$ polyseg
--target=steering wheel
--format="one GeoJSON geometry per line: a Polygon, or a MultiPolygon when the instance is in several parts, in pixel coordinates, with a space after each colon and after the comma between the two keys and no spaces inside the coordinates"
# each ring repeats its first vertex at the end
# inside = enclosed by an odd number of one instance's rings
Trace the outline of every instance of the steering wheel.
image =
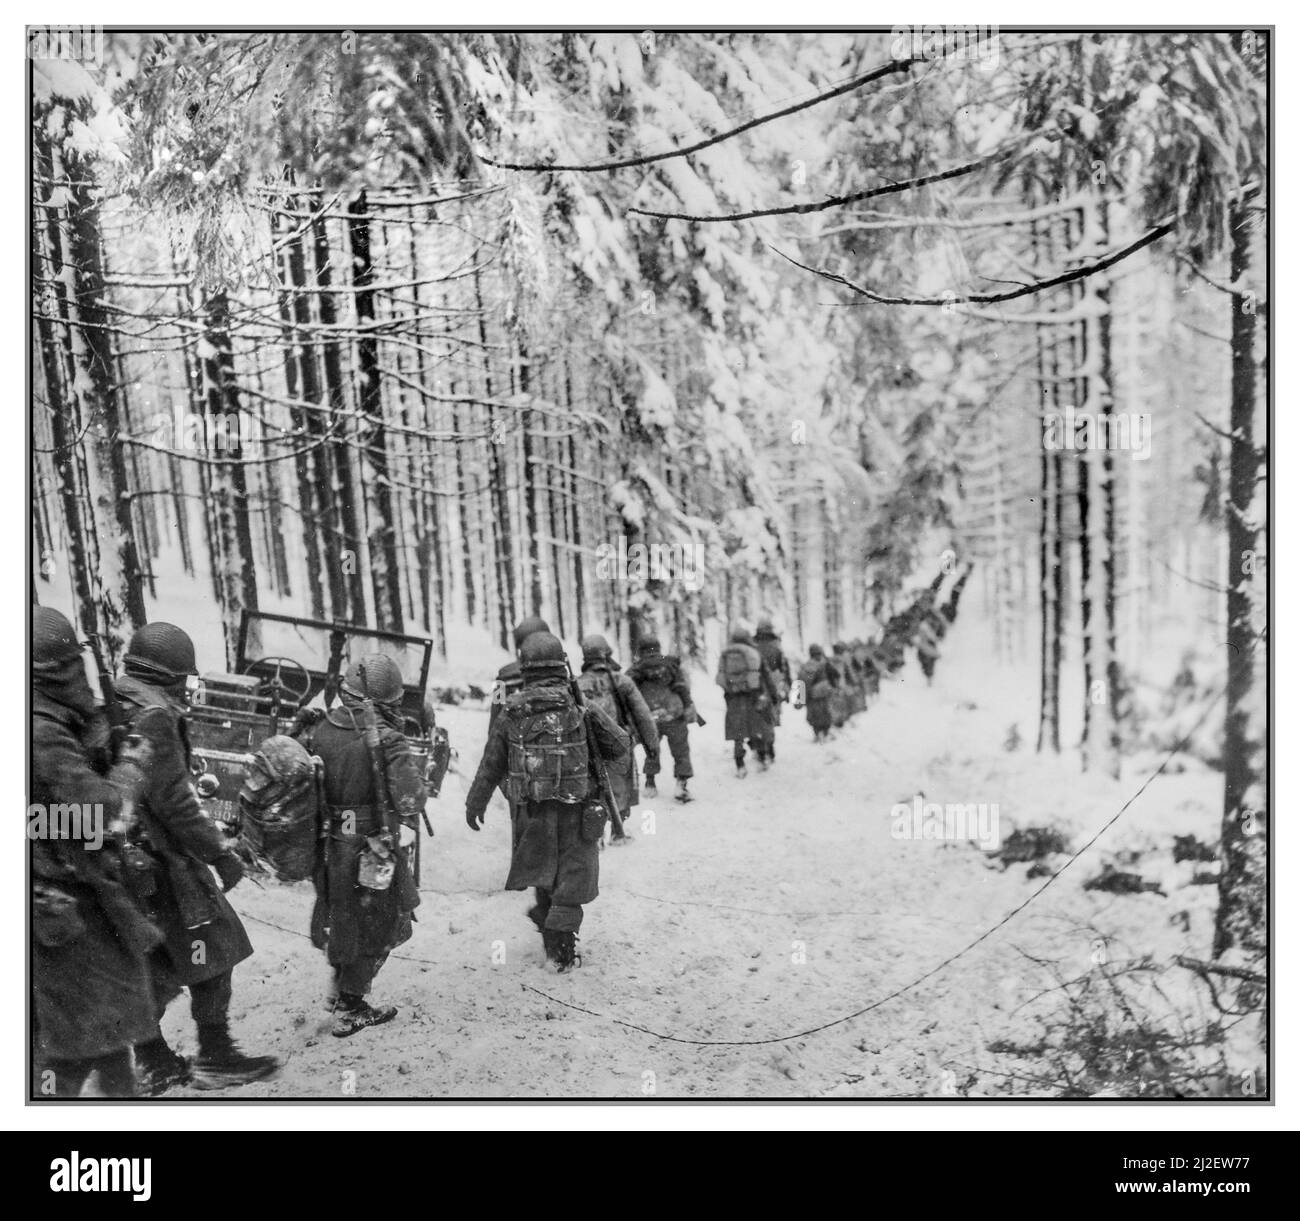
{"type": "Polygon", "coordinates": [[[254,660],[245,664],[241,673],[252,674],[260,679],[265,690],[272,693],[286,693],[293,697],[295,703],[302,704],[310,692],[313,680],[307,668],[292,658],[280,656],[271,656],[254,660]],[[301,679],[301,686],[284,680],[283,672],[286,668],[293,674],[299,675],[301,679]],[[268,677],[263,677],[264,670],[269,667],[273,667],[268,677]]]}

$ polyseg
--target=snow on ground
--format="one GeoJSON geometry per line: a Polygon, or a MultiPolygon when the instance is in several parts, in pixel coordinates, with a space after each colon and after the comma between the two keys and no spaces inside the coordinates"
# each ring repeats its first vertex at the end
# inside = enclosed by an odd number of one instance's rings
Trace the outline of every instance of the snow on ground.
{"type": "MultiPolygon", "coordinates": [[[[1114,958],[1206,952],[1215,904],[1215,887],[1190,884],[1192,866],[1171,864],[1175,832],[1215,841],[1221,778],[1196,766],[1155,780],[1114,828],[1010,923],[907,992],[840,1023],[938,965],[996,924],[1040,885],[1020,863],[1003,870],[972,844],[893,838],[891,809],[921,791],[930,802],[997,803],[1004,836],[1012,826],[1047,825],[1063,829],[1076,849],[1129,799],[1147,776],[1129,766],[1122,782],[1080,774],[1075,753],[1051,760],[1032,753],[1033,684],[991,668],[983,629],[975,619],[956,625],[931,689],[912,666],[830,744],[815,745],[802,714],[786,708],[773,771],[737,780],[722,736],[721,696],[704,675],[695,676],[696,697],[709,725],[692,733],[696,801],[683,807],[661,797],[633,812],[635,844],[603,853],[601,897],[586,910],[580,970],[560,977],[547,968],[521,893],[502,892],[510,839],[505,804],[496,797],[481,834],[465,828],[462,802],[485,736],[487,711],[465,705],[440,712],[460,758],[430,810],[437,838],[425,844],[422,903],[414,936],[380,973],[374,998],[401,1007],[395,1022],[342,1041],[328,1035],[325,958],[306,941],[311,887],[243,884],[231,896],[247,920],[257,953],[236,970],[233,1027],[245,1047],[288,1057],[277,1078],[231,1092],[232,1096],[282,1098],[739,1098],[1053,1095],[1056,1090],[1019,1079],[1024,1064],[988,1049],[994,1040],[1027,1037],[1024,1003],[1053,982],[1025,956],[1054,960],[1070,977],[1087,971],[1100,934],[1114,958]],[[1083,891],[1105,859],[1161,881],[1169,897],[1083,891]],[[1012,754],[1002,748],[1013,719],[1030,742],[1012,754]],[[744,1044],[700,1047],[689,1040],[744,1044]]],[[[193,1032],[183,1001],[168,1014],[166,1030],[183,1050],[193,1050],[193,1032]]]]}

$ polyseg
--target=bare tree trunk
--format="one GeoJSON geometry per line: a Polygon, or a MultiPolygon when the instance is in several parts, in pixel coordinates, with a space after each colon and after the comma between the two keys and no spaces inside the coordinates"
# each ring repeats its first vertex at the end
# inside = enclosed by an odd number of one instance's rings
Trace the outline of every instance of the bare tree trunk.
{"type": "Polygon", "coordinates": [[[242,610],[258,610],[258,591],[248,508],[247,481],[240,427],[242,412],[235,372],[229,321],[229,303],[225,292],[217,292],[208,299],[205,313],[207,350],[202,360],[206,392],[207,437],[211,440],[225,434],[231,440],[225,449],[213,453],[212,482],[217,529],[222,545],[223,561],[219,575],[227,665],[233,669],[237,659],[239,618],[242,610]]]}
{"type": "MultiPolygon", "coordinates": [[[[407,444],[426,456],[428,471],[424,471],[424,463],[413,461],[407,466],[412,482],[428,489],[422,496],[412,495],[413,506],[419,514],[422,545],[427,532],[428,545],[421,550],[422,558],[426,557],[421,581],[422,595],[426,601],[428,626],[432,630],[439,655],[445,658],[448,653],[446,630],[447,572],[443,526],[444,515],[439,502],[439,455],[435,442],[408,437],[407,444]]],[[[440,407],[422,391],[420,411],[413,416],[420,419],[426,428],[436,430],[440,414],[440,407]]],[[[422,323],[416,322],[420,347],[416,356],[417,384],[423,388],[428,386],[422,323]]],[[[414,227],[409,228],[409,270],[412,279],[420,279],[421,269],[414,227]]],[[[422,308],[420,288],[416,285],[412,290],[417,316],[422,308]]],[[[408,425],[414,421],[408,416],[408,425]]]]}
{"type": "Polygon", "coordinates": [[[332,291],[332,258],[326,222],[321,212],[322,196],[318,191],[311,196],[316,213],[312,221],[314,265],[321,327],[320,352],[329,407],[328,423],[334,438],[330,447],[332,462],[325,462],[323,445],[316,469],[322,497],[329,488],[329,498],[335,510],[331,517],[337,531],[338,549],[337,572],[331,571],[331,589],[336,575],[342,577],[346,596],[334,605],[333,616],[361,624],[367,620],[364,572],[365,553],[362,520],[363,501],[357,486],[349,426],[346,417],[348,400],[344,385],[339,341],[330,335],[338,323],[338,311],[332,291]]]}
{"type": "MultiPolygon", "coordinates": [[[[536,440],[533,435],[533,410],[530,404],[521,408],[523,497],[528,550],[530,614],[539,616],[543,614],[544,593],[539,531],[538,490],[538,462],[535,456],[536,440]]],[[[530,355],[521,342],[517,352],[518,388],[521,399],[527,399],[531,393],[532,381],[530,355]]]]}
{"type": "Polygon", "coordinates": [[[358,371],[360,378],[359,405],[365,429],[357,434],[361,447],[369,520],[369,549],[377,625],[400,633],[403,627],[401,574],[398,562],[378,354],[370,223],[364,189],[348,208],[355,308],[360,332],[357,342],[358,371]]]}
{"type": "MultiPolygon", "coordinates": [[[[216,526],[216,502],[213,489],[213,468],[201,460],[196,464],[206,557],[214,602],[220,607],[223,603],[222,573],[224,565],[223,541],[216,526]]],[[[181,342],[190,416],[206,418],[204,379],[202,363],[198,351],[198,344],[191,330],[186,329],[181,342]]],[[[197,316],[197,307],[192,288],[187,286],[180,295],[180,306],[186,316],[197,316]]]]}
{"type": "MultiPolygon", "coordinates": [[[[574,593],[577,629],[580,638],[585,634],[586,602],[584,574],[585,558],[577,473],[578,469],[577,447],[574,434],[572,430],[567,440],[568,486],[570,524],[570,537],[575,549],[573,567],[574,593]]],[[[566,406],[572,410],[572,383],[569,364],[566,359],[564,366],[564,389],[566,406]]]]}
{"type": "Polygon", "coordinates": [[[502,648],[510,648],[517,603],[515,584],[509,495],[503,478],[500,457],[501,438],[504,433],[491,402],[495,392],[480,274],[476,267],[473,277],[480,343],[482,350],[484,397],[487,401],[489,478],[495,511],[492,516],[492,528],[495,547],[495,563],[498,580],[499,640],[502,648]]]}
{"type": "MultiPolygon", "coordinates": [[[[1060,511],[1062,498],[1060,454],[1048,448],[1044,436],[1040,459],[1040,529],[1039,554],[1041,651],[1040,656],[1040,719],[1037,750],[1060,753],[1059,711],[1061,558],[1060,511]]],[[[1053,336],[1044,326],[1036,326],[1040,404],[1043,411],[1056,411],[1059,395],[1055,378],[1057,372],[1053,336]]],[[[1032,243],[1035,264],[1039,263],[1041,241],[1034,232],[1032,243]]],[[[1050,224],[1044,238],[1050,254],[1050,224]]]]}
{"type": "MultiPolygon", "coordinates": [[[[1121,740],[1118,720],[1123,683],[1118,653],[1116,592],[1117,514],[1115,456],[1109,445],[1101,452],[1102,527],[1100,533],[1101,598],[1103,606],[1103,626],[1098,663],[1104,670],[1106,695],[1103,749],[1107,774],[1118,780],[1121,774],[1121,740]]],[[[1098,283],[1097,295],[1103,308],[1096,319],[1102,411],[1108,414],[1115,412],[1116,404],[1112,330],[1114,304],[1111,279],[1107,273],[1098,283]]],[[[1108,201],[1103,197],[1098,202],[1102,244],[1108,244],[1110,225],[1108,201]]]]}
{"type": "MultiPolygon", "coordinates": [[[[75,394],[69,393],[70,355],[61,343],[51,316],[60,317],[65,345],[70,335],[61,236],[56,210],[39,207],[33,223],[33,269],[38,275],[37,332],[50,412],[51,456],[67,545],[66,559],[75,606],[75,615],[83,633],[89,640],[101,675],[112,675],[122,648],[120,611],[101,583],[96,554],[95,524],[81,487],[77,458],[82,423],[75,394]]],[[[37,166],[47,178],[53,177],[49,147],[37,142],[37,166]]],[[[53,577],[60,572],[59,556],[41,556],[42,576],[53,577]]]]}
{"type": "Polygon", "coordinates": [[[1227,522],[1228,550],[1227,582],[1228,666],[1227,703],[1224,727],[1224,801],[1220,850],[1222,862],[1214,942],[1215,957],[1235,948],[1253,956],[1267,951],[1267,822],[1265,769],[1265,741],[1256,682],[1257,647],[1255,579],[1261,564],[1257,553],[1260,457],[1254,441],[1257,389],[1255,342],[1256,299],[1249,286],[1252,269],[1252,235],[1248,204],[1241,204],[1232,215],[1231,300],[1232,374],[1227,522]]]}
{"type": "MultiPolygon", "coordinates": [[[[264,499],[260,519],[263,548],[267,555],[273,588],[282,596],[291,596],[291,580],[286,545],[286,529],[283,500],[279,483],[278,462],[262,463],[253,473],[260,482],[264,499]]],[[[254,368],[253,375],[261,401],[265,403],[265,380],[262,370],[260,366],[254,368]]]]}
{"type": "Polygon", "coordinates": [[[85,376],[89,428],[85,433],[92,473],[91,497],[102,529],[112,523],[115,536],[111,549],[112,561],[108,562],[109,550],[100,550],[106,583],[120,603],[132,628],[146,622],[142,576],[132,512],[119,397],[106,296],[104,259],[99,224],[99,204],[92,163],[79,157],[69,161],[68,258],[73,275],[73,342],[85,376]]]}
{"type": "MultiPolygon", "coordinates": [[[[344,603],[341,569],[338,560],[338,538],[333,528],[333,519],[325,504],[329,486],[329,451],[324,445],[317,445],[313,453],[299,453],[294,462],[305,555],[311,617],[324,620],[331,613],[340,613],[344,603]],[[329,589],[329,611],[326,604],[326,581],[329,589]]],[[[282,274],[292,294],[281,294],[279,311],[285,334],[284,372],[287,395],[291,399],[301,398],[319,409],[290,407],[292,430],[315,444],[325,433],[322,396],[316,365],[316,351],[307,328],[311,319],[302,236],[295,233],[288,241],[282,274]]],[[[296,217],[284,217],[286,230],[298,224],[296,217]]]]}

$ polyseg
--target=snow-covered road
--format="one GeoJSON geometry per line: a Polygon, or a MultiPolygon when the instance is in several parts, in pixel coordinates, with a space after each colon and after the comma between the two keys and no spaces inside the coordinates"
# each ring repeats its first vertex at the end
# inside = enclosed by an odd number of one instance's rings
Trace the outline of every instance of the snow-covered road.
{"type": "MultiPolygon", "coordinates": [[[[707,728],[693,732],[697,800],[684,807],[662,796],[633,812],[634,845],[603,854],[601,899],[589,907],[581,941],[584,968],[560,977],[546,967],[522,894],[501,892],[508,856],[507,816],[499,796],[478,836],[463,824],[463,798],[487,724],[482,710],[445,710],[460,764],[430,807],[437,838],[426,849],[417,931],[379,976],[375,997],[401,1007],[395,1022],[345,1041],[330,1037],[324,1006],[326,965],[305,937],[311,888],[242,885],[232,898],[248,922],[257,954],[237,969],[233,1024],[244,1046],[289,1057],[278,1077],[237,1091],[247,1097],[482,1098],[512,1097],[683,1098],[974,1096],[1059,1092],[1026,1077],[1023,1061],[990,1051],[991,1042],[1035,1036],[1025,1003],[1054,981],[1026,956],[1054,961],[1067,977],[1087,971],[1103,934],[1108,956],[1168,955],[1208,936],[1215,890],[1190,884],[1190,866],[1172,866],[1168,850],[1175,832],[1214,838],[1219,778],[1200,769],[1159,778],[1104,840],[1003,928],[905,993],[840,1022],[926,973],[991,928],[1041,884],[1022,863],[1001,870],[974,843],[894,838],[891,810],[920,792],[931,802],[997,803],[1002,832],[1027,824],[1056,826],[1078,847],[1145,779],[1134,767],[1122,783],[1078,775],[1075,762],[1004,751],[1006,699],[985,674],[953,665],[927,690],[911,668],[830,744],[816,745],[800,712],[785,711],[775,769],[737,780],[721,736],[721,702],[696,678],[707,728]],[[1105,858],[1161,879],[1170,897],[1084,892],[1105,858]]],[[[184,1051],[194,1040],[183,1002],[166,1021],[184,1051]]]]}

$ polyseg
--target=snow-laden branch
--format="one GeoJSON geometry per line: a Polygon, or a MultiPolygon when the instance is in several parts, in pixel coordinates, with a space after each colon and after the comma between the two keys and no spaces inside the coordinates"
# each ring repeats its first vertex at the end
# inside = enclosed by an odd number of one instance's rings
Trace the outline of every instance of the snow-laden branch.
{"type": "Polygon", "coordinates": [[[694,144],[663,152],[598,163],[582,164],[509,163],[478,154],[480,161],[499,169],[536,172],[605,172],[645,165],[693,154],[733,138],[767,123],[786,117],[854,91],[887,76],[907,70],[920,60],[908,58],[893,60],[832,89],[820,93],[811,98],[765,115],[754,118],[694,144]]]}
{"type": "Polygon", "coordinates": [[[903,192],[968,175],[1009,156],[1014,146],[1008,146],[968,163],[908,179],[818,201],[751,210],[742,212],[705,215],[631,208],[628,213],[664,220],[681,220],[697,223],[711,223],[747,220],[780,215],[804,215],[903,192]]]}

